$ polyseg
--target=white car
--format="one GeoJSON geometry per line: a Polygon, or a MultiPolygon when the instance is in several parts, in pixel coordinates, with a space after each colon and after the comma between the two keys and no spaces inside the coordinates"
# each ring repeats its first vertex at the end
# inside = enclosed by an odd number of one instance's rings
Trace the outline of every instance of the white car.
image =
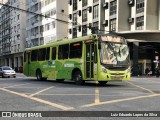
{"type": "Polygon", "coordinates": [[[7,66],[3,66],[1,67],[0,68],[0,75],[2,78],[7,77],[14,77],[15,78],[16,77],[16,73],[11,67],[7,66]]]}

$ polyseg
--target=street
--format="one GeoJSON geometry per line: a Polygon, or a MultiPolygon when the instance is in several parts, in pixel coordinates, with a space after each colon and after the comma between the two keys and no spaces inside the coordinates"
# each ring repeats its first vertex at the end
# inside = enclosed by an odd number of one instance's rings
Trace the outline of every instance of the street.
{"type": "Polygon", "coordinates": [[[22,74],[18,74],[16,78],[0,78],[0,95],[1,93],[0,102],[0,111],[160,111],[160,106],[159,108],[160,100],[160,79],[151,77],[149,78],[131,78],[131,80],[127,82],[108,82],[108,84],[101,86],[95,82],[88,82],[84,85],[77,85],[73,82],[67,80],[62,83],[57,83],[59,82],[49,80],[47,81],[37,81],[36,78],[26,77],[22,74]]]}

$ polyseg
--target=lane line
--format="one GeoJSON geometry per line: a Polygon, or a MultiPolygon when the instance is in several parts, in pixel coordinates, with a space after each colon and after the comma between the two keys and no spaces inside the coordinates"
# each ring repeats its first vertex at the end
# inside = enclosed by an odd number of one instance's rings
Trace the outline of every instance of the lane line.
{"type": "Polygon", "coordinates": [[[128,83],[138,88],[148,91],[149,93],[156,94],[151,90],[143,87],[130,82],[126,81],[128,83]]]}
{"type": "Polygon", "coordinates": [[[5,88],[0,88],[0,90],[10,93],[17,95],[22,97],[27,98],[31,100],[39,102],[45,104],[55,107],[62,110],[71,110],[75,108],[67,106],[63,106],[59,104],[58,104],[48,101],[38,98],[30,96],[24,94],[9,90],[5,88]]]}
{"type": "Polygon", "coordinates": [[[22,84],[16,85],[18,84],[14,85],[3,87],[1,88],[10,88],[20,86],[26,85],[31,83],[25,83],[27,84],[22,84]]]}
{"type": "Polygon", "coordinates": [[[99,95],[99,91],[98,82],[96,81],[95,96],[95,102],[97,105],[100,101],[99,95]]]}
{"type": "Polygon", "coordinates": [[[54,87],[53,85],[52,87],[46,88],[33,94],[32,94],[28,96],[32,97],[41,93],[50,89],[54,87]]]}
{"type": "Polygon", "coordinates": [[[150,95],[144,96],[140,96],[127,98],[114,100],[106,101],[98,103],[95,103],[83,105],[78,107],[79,108],[83,108],[96,106],[100,105],[109,104],[121,102],[135,100],[144,98],[148,98],[160,96],[160,94],[152,94],[150,95]]]}

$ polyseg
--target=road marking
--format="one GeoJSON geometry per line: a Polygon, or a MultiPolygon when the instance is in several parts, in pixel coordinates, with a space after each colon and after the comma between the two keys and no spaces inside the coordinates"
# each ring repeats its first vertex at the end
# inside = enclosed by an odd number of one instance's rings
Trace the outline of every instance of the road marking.
{"type": "Polygon", "coordinates": [[[121,102],[134,100],[139,99],[145,98],[149,98],[153,97],[160,96],[160,94],[152,94],[150,95],[144,96],[140,96],[127,98],[114,100],[106,101],[98,103],[87,104],[85,105],[79,106],[79,108],[91,107],[99,105],[108,104],[116,103],[121,102]]]}
{"type": "Polygon", "coordinates": [[[126,81],[128,83],[136,87],[147,91],[153,94],[156,94],[154,92],[149,89],[143,87],[130,82],[126,81]]]}
{"type": "Polygon", "coordinates": [[[54,86],[47,88],[42,90],[28,96],[32,97],[41,93],[50,89],[54,87],[54,86]]]}
{"type": "Polygon", "coordinates": [[[99,91],[98,82],[96,81],[95,96],[95,102],[97,105],[100,101],[99,95],[99,91]]]}
{"type": "Polygon", "coordinates": [[[30,96],[24,94],[9,90],[4,88],[0,88],[0,90],[10,93],[20,96],[26,98],[36,101],[42,103],[52,106],[58,108],[62,110],[68,110],[75,109],[73,107],[65,106],[60,105],[52,102],[48,101],[38,98],[30,96]]]}
{"type": "Polygon", "coordinates": [[[27,84],[22,84],[16,85],[18,84],[9,86],[6,87],[2,87],[5,88],[10,88],[20,86],[26,85],[31,83],[25,83],[27,84]]]}

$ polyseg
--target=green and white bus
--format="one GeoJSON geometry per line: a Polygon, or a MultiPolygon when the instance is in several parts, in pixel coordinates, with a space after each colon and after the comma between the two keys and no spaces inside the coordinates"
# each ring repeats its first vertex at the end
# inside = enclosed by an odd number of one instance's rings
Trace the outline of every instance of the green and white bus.
{"type": "Polygon", "coordinates": [[[27,48],[24,53],[24,75],[29,76],[37,77],[37,80],[50,79],[54,79],[61,82],[66,79],[75,81],[77,84],[81,84],[87,81],[93,80],[97,81],[101,84],[105,84],[109,81],[117,81],[130,80],[130,60],[129,49],[126,40],[122,37],[118,36],[114,34],[104,34],[102,35],[95,34],[87,36],[72,39],[65,39],[50,43],[46,45],[37,46],[32,48],[27,48]]]}

